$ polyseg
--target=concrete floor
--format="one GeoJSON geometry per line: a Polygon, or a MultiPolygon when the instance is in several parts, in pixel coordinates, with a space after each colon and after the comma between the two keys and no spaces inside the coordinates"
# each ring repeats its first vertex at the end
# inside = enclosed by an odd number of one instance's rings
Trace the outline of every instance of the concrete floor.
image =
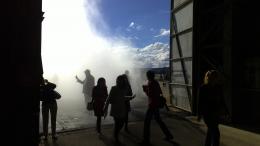
{"type": "MultiPolygon", "coordinates": [[[[113,131],[113,119],[109,116],[104,120],[102,122],[103,135],[99,136],[95,131],[95,126],[96,118],[92,112],[86,111],[83,98],[82,101],[77,101],[77,103],[70,102],[68,107],[64,106],[62,102],[59,103],[59,107],[57,119],[57,130],[59,133],[59,137],[58,141],[54,142],[50,139],[44,143],[44,141],[38,146],[111,146],[115,145],[112,137],[113,131]]],[[[157,124],[153,121],[151,125],[151,142],[153,146],[203,146],[206,132],[206,125],[202,122],[197,122],[195,117],[193,117],[186,113],[177,109],[171,109],[171,112],[167,112],[163,109],[161,114],[168,127],[174,136],[174,140],[169,142],[163,140],[164,135],[157,124]]],[[[123,146],[136,146],[142,140],[143,122],[146,109],[147,101],[146,97],[136,97],[131,103],[132,107],[132,111],[129,116],[129,124],[130,134],[122,131],[120,137],[123,146]]],[[[258,134],[223,125],[220,125],[221,137],[221,146],[260,146],[260,135],[258,134]]],[[[169,101],[167,86],[166,87],[162,87],[162,89],[169,101]]],[[[40,131],[42,131],[42,124],[41,124],[40,131]]]]}
{"type": "MultiPolygon", "coordinates": [[[[203,122],[197,122],[194,117],[183,117],[179,114],[175,112],[170,112],[162,111],[162,115],[163,119],[170,130],[174,136],[174,141],[163,141],[164,136],[159,127],[155,121],[152,122],[151,127],[151,142],[153,146],[203,146],[206,132],[206,128],[203,122]]],[[[46,142],[42,141],[42,143],[38,146],[112,146],[116,145],[113,139],[113,123],[109,124],[104,124],[102,127],[103,136],[99,136],[95,131],[95,127],[85,128],[80,130],[64,131],[59,133],[59,139],[55,142],[52,141],[51,138],[46,142]]],[[[221,146],[259,146],[260,142],[260,135],[254,133],[223,125],[220,125],[221,137],[221,146]]],[[[122,130],[120,134],[121,146],[137,146],[142,139],[143,125],[143,120],[144,116],[145,108],[139,108],[136,110],[132,111],[132,117],[136,117],[135,120],[131,120],[129,124],[130,134],[122,130]]]]}

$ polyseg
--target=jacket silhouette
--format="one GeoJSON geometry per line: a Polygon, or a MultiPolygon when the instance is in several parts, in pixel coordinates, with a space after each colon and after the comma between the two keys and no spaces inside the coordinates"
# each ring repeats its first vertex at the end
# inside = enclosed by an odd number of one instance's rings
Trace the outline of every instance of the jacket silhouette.
{"type": "Polygon", "coordinates": [[[228,113],[227,110],[226,105],[224,101],[224,98],[221,84],[220,83],[220,73],[215,70],[209,70],[211,71],[207,71],[204,77],[204,84],[200,87],[199,92],[198,113],[198,120],[200,120],[202,116],[204,120],[204,121],[208,128],[205,142],[205,146],[219,146],[220,140],[220,134],[218,125],[219,125],[220,120],[221,116],[228,113]]]}
{"type": "Polygon", "coordinates": [[[48,134],[48,130],[49,114],[50,112],[51,118],[51,127],[53,141],[57,139],[56,132],[56,120],[58,107],[57,106],[57,101],[56,103],[57,96],[54,91],[54,90],[56,87],[56,85],[54,83],[48,82],[49,81],[45,79],[43,84],[41,85],[42,101],[42,109],[43,127],[43,131],[44,139],[47,140],[48,134]]]}
{"type": "Polygon", "coordinates": [[[104,114],[103,108],[105,104],[106,98],[107,100],[108,93],[105,80],[104,78],[99,78],[97,84],[98,85],[94,87],[92,93],[92,100],[94,109],[94,113],[97,118],[96,127],[97,132],[100,133],[101,133],[101,117],[105,115],[104,114]]]}

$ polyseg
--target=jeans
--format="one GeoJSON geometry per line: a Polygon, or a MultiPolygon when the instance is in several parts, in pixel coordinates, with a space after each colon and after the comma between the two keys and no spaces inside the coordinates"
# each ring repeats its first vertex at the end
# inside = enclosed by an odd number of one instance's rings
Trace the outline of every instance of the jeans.
{"type": "Polygon", "coordinates": [[[53,102],[43,102],[42,105],[42,110],[43,126],[43,132],[44,136],[46,136],[47,138],[48,133],[48,129],[49,115],[49,111],[51,115],[51,125],[52,135],[54,136],[56,133],[56,124],[57,108],[57,102],[55,101],[51,101],[53,102]]]}
{"type": "Polygon", "coordinates": [[[101,133],[101,116],[97,116],[96,127],[97,132],[100,133],[101,133]]]}
{"type": "Polygon", "coordinates": [[[123,126],[125,121],[125,119],[116,118],[114,117],[115,126],[114,127],[114,137],[116,141],[118,141],[118,137],[119,133],[123,126]]]}
{"type": "Polygon", "coordinates": [[[149,142],[150,140],[150,127],[151,121],[153,117],[153,115],[156,121],[159,125],[161,129],[167,138],[168,137],[172,137],[172,135],[168,129],[165,124],[162,120],[160,116],[159,109],[155,108],[149,108],[146,113],[145,117],[144,126],[144,134],[143,132],[144,141],[145,141],[149,142]]]}
{"type": "Polygon", "coordinates": [[[128,130],[128,117],[129,113],[127,112],[125,120],[124,125],[125,130],[128,130]]]}
{"type": "Polygon", "coordinates": [[[220,134],[219,130],[218,123],[216,120],[212,120],[210,119],[204,118],[204,120],[208,128],[205,142],[205,146],[219,146],[220,142],[220,134]]]}

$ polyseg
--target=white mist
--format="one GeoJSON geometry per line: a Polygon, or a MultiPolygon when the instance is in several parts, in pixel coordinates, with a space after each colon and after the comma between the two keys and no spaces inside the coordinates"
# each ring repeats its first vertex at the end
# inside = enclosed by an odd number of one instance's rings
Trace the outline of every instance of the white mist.
{"type": "Polygon", "coordinates": [[[44,19],[42,25],[42,56],[44,72],[44,77],[57,85],[57,91],[61,93],[62,97],[58,103],[59,109],[58,113],[75,114],[76,111],[85,110],[84,97],[82,93],[82,85],[76,82],[75,76],[77,75],[82,81],[85,77],[84,72],[87,69],[91,70],[91,74],[95,77],[95,83],[99,77],[103,77],[107,80],[108,91],[115,82],[117,76],[124,73],[126,69],[129,70],[133,83],[133,88],[135,92],[139,92],[143,81],[139,79],[139,74],[136,74],[133,68],[141,68],[134,60],[131,49],[134,49],[130,43],[123,40],[105,37],[99,30],[106,30],[107,28],[98,9],[98,0],[43,0],[44,19]]]}

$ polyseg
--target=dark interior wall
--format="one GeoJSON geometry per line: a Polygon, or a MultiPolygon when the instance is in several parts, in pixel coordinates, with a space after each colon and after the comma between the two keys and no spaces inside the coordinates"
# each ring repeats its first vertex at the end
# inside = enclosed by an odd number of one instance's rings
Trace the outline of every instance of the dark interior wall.
{"type": "Polygon", "coordinates": [[[227,13],[232,9],[227,7],[224,0],[215,0],[211,1],[203,0],[194,0],[193,23],[193,82],[193,113],[197,113],[197,91],[203,82],[203,78],[207,70],[212,69],[216,69],[220,71],[224,74],[224,70],[223,65],[225,60],[223,53],[225,49],[229,49],[231,48],[226,48],[226,44],[224,44],[224,29],[226,24],[224,23],[225,16],[226,12],[227,13]]]}
{"type": "Polygon", "coordinates": [[[233,7],[235,14],[233,18],[234,19],[233,30],[233,45],[234,43],[233,52],[233,77],[233,94],[237,97],[233,100],[234,112],[233,110],[234,117],[234,121],[241,123],[253,125],[260,123],[260,113],[259,115],[260,107],[260,89],[259,85],[260,71],[259,73],[260,65],[260,54],[258,53],[260,48],[259,40],[260,28],[259,30],[260,23],[256,20],[259,9],[257,5],[254,5],[254,3],[240,0],[235,2],[233,7]]]}
{"type": "Polygon", "coordinates": [[[39,121],[39,86],[41,77],[43,72],[41,58],[41,37],[42,7],[42,0],[13,0],[13,1],[3,4],[5,13],[2,13],[4,19],[0,22],[5,24],[1,29],[4,33],[0,34],[5,37],[0,49],[6,52],[1,55],[3,60],[2,62],[5,66],[4,72],[6,76],[4,76],[4,92],[6,101],[2,102],[2,106],[5,110],[3,111],[4,127],[4,133],[7,137],[3,139],[10,145],[17,145],[15,144],[33,146],[38,145],[39,121]]]}
{"type": "MultiPolygon", "coordinates": [[[[194,2],[194,35],[193,41],[194,45],[193,60],[193,73],[194,79],[193,84],[194,88],[193,91],[195,96],[198,88],[202,82],[205,71],[209,69],[216,69],[222,72],[224,81],[224,92],[228,108],[231,114],[233,123],[242,124],[247,124],[247,125],[259,123],[260,115],[258,111],[260,111],[260,89],[259,84],[260,55],[258,50],[260,49],[259,38],[259,28],[260,24],[256,21],[258,8],[252,4],[252,2],[224,0],[220,1],[212,1],[198,0],[194,2]]],[[[196,101],[192,104],[197,105],[196,101]]]]}

